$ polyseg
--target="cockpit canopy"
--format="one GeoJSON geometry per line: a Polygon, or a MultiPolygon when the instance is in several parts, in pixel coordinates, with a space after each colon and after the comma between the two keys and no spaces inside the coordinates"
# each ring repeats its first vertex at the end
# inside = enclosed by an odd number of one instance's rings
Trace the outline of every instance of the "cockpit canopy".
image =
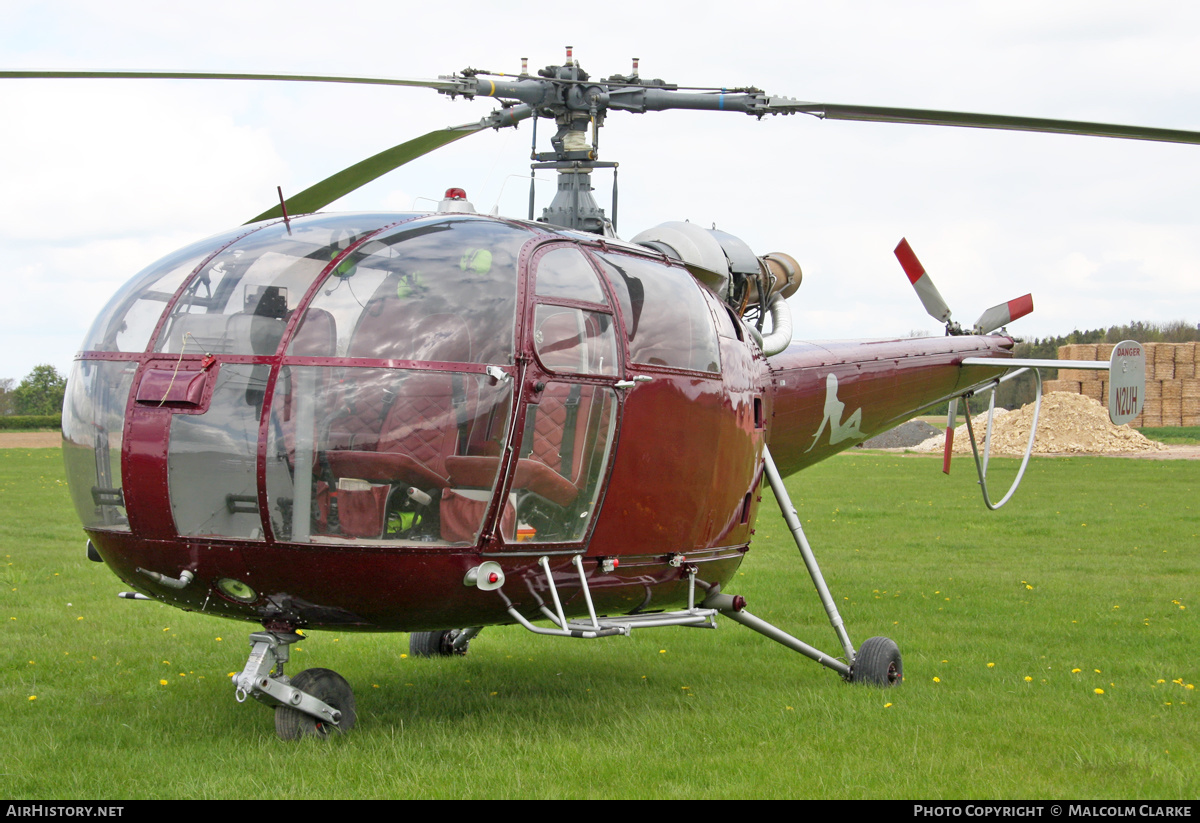
{"type": "Polygon", "coordinates": [[[90,329],[71,379],[64,416],[65,453],[74,502],[86,527],[137,532],[139,513],[127,513],[121,473],[124,437],[167,443],[165,473],[173,533],[183,536],[300,541],[354,540],[459,543],[474,541],[491,517],[505,540],[573,541],[582,539],[597,506],[619,416],[615,382],[629,365],[717,376],[720,370],[718,335],[733,323],[724,306],[679,267],[595,244],[553,229],[463,214],[345,214],[311,216],[242,228],[192,245],[140,273],[111,300],[90,329]],[[519,397],[519,346],[543,374],[536,396],[519,397]],[[503,483],[512,490],[502,502],[497,496],[503,483]]]}

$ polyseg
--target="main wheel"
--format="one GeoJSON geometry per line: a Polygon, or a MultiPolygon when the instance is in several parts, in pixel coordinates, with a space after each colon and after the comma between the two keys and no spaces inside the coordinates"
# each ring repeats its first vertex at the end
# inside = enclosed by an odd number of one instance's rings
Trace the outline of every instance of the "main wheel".
{"type": "Polygon", "coordinates": [[[862,644],[855,658],[851,678],[852,682],[888,687],[898,685],[903,679],[902,659],[897,644],[887,637],[871,637],[862,644]]]}
{"type": "Polygon", "coordinates": [[[292,686],[322,701],[341,713],[339,724],[333,725],[292,707],[278,706],[275,710],[275,722],[277,734],[282,740],[292,740],[307,736],[326,737],[333,731],[347,733],[356,723],[356,707],[353,692],[347,681],[334,671],[322,668],[315,668],[301,671],[290,680],[292,686]]]}
{"type": "Polygon", "coordinates": [[[410,653],[415,656],[422,657],[432,657],[462,655],[467,653],[469,642],[457,650],[453,646],[454,639],[460,634],[460,630],[453,629],[429,632],[414,632],[410,634],[410,653]]]}

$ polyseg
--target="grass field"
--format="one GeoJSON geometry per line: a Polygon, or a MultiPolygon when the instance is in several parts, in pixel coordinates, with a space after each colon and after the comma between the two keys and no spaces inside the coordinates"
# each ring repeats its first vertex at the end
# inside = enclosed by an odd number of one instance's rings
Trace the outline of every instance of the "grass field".
{"type": "MultiPolygon", "coordinates": [[[[461,660],[407,658],[407,636],[315,633],[295,648],[291,673],[313,665],[337,669],[355,686],[360,722],[346,738],[286,744],[275,738],[270,710],[254,703],[236,704],[227,675],[244,665],[252,625],[201,617],[152,603],[118,600],[119,580],[84,557],[84,539],[66,495],[59,449],[0,450],[0,573],[3,637],[0,647],[0,795],[26,799],[491,797],[1084,798],[1195,799],[1200,793],[1200,671],[1197,614],[1200,604],[1200,462],[1084,458],[1035,459],[1014,502],[996,514],[983,509],[970,467],[944,478],[937,458],[846,454],[789,479],[789,487],[854,642],[886,633],[904,652],[906,682],[890,691],[851,686],[810,661],[726,620],[718,630],[659,629],[598,641],[538,638],[518,628],[487,628],[461,660]]],[[[750,611],[833,653],[838,645],[768,492],[752,550],[730,591],[747,596],[750,611]]],[[[992,460],[995,486],[1016,461],[992,460]]]]}
{"type": "Polygon", "coordinates": [[[1173,427],[1143,428],[1139,430],[1147,438],[1169,444],[1195,444],[1200,443],[1200,427],[1193,426],[1173,427]]]}

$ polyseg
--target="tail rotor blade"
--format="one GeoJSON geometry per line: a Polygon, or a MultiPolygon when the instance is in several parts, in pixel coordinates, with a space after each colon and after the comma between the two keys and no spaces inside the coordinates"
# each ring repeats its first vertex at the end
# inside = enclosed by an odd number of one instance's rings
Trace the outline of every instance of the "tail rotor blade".
{"type": "Polygon", "coordinates": [[[906,239],[902,239],[895,250],[895,254],[927,312],[940,322],[946,323],[950,321],[951,311],[912,250],[906,239]]]}
{"type": "Polygon", "coordinates": [[[995,306],[986,310],[977,321],[973,330],[975,334],[987,334],[1033,311],[1033,302],[1031,293],[995,306]]]}

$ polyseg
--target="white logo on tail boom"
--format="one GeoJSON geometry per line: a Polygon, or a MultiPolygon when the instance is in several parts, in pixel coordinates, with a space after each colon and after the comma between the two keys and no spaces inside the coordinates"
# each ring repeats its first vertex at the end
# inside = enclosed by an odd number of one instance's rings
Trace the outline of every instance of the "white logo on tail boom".
{"type": "Polygon", "coordinates": [[[826,378],[826,395],[823,420],[813,438],[814,442],[806,451],[811,451],[817,444],[828,423],[830,429],[829,440],[831,445],[850,439],[865,439],[860,430],[862,411],[861,407],[855,410],[842,423],[842,416],[846,405],[837,398],[838,382],[835,374],[831,373],[826,378]]]}

